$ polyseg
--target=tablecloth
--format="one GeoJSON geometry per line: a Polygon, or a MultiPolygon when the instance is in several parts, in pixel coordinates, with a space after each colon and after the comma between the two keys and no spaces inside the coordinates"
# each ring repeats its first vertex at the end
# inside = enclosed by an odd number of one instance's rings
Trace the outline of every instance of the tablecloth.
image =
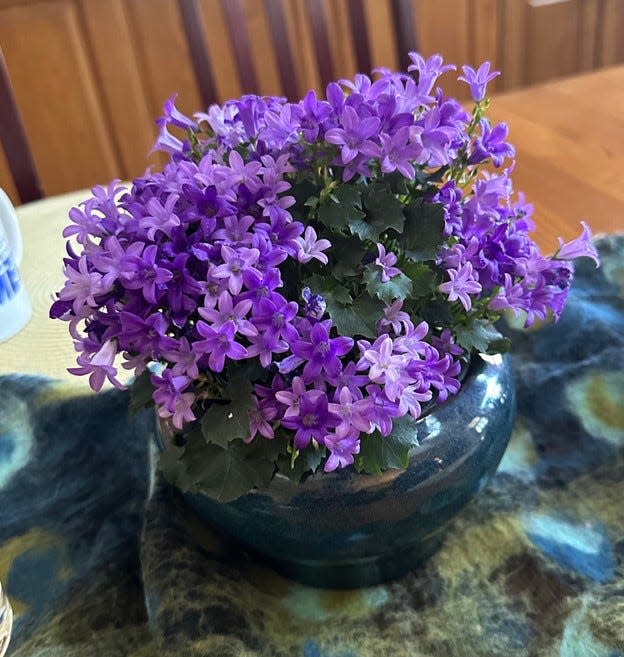
{"type": "Polygon", "coordinates": [[[624,657],[624,267],[624,236],[610,236],[597,241],[604,265],[596,271],[590,261],[581,263],[566,311],[558,325],[527,332],[509,331],[514,341],[513,359],[519,395],[518,419],[509,448],[491,484],[455,520],[440,551],[423,566],[397,582],[358,591],[328,591],[306,587],[284,579],[258,563],[245,551],[227,549],[223,538],[201,523],[177,492],[149,471],[150,447],[154,424],[149,412],[129,418],[127,393],[115,391],[85,396],[66,383],[25,376],[0,376],[0,579],[7,588],[17,618],[9,654],[18,657],[420,657],[588,657],[624,657]]]}

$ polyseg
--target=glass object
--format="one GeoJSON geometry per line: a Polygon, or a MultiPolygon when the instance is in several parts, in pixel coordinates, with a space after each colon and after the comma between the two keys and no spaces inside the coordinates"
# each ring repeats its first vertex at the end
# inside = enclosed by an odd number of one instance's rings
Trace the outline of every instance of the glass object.
{"type": "Polygon", "coordinates": [[[8,598],[3,591],[0,583],[0,657],[3,657],[7,651],[11,635],[13,614],[8,598]]]}
{"type": "MultiPolygon", "coordinates": [[[[187,494],[186,498],[206,522],[255,552],[259,557],[284,575],[309,585],[328,588],[350,588],[375,585],[401,576],[420,564],[437,550],[451,519],[478,492],[483,489],[495,471],[509,441],[515,417],[515,395],[510,358],[498,356],[475,356],[460,392],[413,423],[418,445],[412,450],[406,471],[390,470],[379,476],[359,474],[351,467],[331,473],[318,472],[299,485],[277,473],[267,490],[255,490],[229,503],[220,503],[202,494],[187,494]]],[[[173,436],[170,425],[160,422],[160,434],[167,443],[173,436]]]]}

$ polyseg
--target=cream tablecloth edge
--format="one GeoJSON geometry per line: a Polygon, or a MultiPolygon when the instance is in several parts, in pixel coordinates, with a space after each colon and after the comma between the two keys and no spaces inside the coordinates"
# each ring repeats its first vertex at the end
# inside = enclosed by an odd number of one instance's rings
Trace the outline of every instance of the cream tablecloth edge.
{"type": "Polygon", "coordinates": [[[20,206],[16,210],[22,233],[24,245],[24,254],[20,272],[23,283],[28,293],[33,309],[32,318],[26,327],[7,341],[0,344],[0,374],[17,373],[40,375],[72,382],[80,389],[89,390],[87,377],[76,377],[69,374],[66,368],[74,365],[76,356],[66,323],[50,319],[48,315],[54,292],[58,291],[63,285],[62,260],[65,254],[65,240],[62,236],[62,230],[68,223],[68,210],[90,196],[90,190],[80,190],[20,206]]]}

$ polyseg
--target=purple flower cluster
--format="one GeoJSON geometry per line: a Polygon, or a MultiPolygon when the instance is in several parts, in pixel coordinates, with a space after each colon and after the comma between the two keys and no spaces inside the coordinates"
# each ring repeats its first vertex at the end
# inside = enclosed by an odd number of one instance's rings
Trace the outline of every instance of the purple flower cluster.
{"type": "Polygon", "coordinates": [[[459,390],[458,377],[465,352],[456,340],[455,325],[478,319],[491,319],[503,310],[525,313],[527,323],[562,311],[572,275],[571,257],[595,256],[586,224],[582,238],[561,246],[553,258],[544,258],[529,237],[531,208],[522,199],[513,201],[508,169],[494,175],[479,170],[488,161],[497,167],[514,154],[504,124],[492,127],[483,116],[486,83],[494,76],[485,65],[476,71],[464,66],[464,76],[477,106],[470,117],[458,102],[434,88],[438,77],[449,69],[438,55],[427,60],[412,52],[408,74],[379,70],[375,81],[364,75],[328,85],[324,101],[311,90],[299,104],[284,99],[246,96],[188,118],[167,101],[156,146],[172,156],[161,172],[147,172],[127,189],[116,180],[71,211],[64,284],[50,314],[67,322],[79,356],[72,373],[89,376],[91,386],[98,391],[106,379],[120,388],[116,357],[121,353],[124,367],[139,375],[149,368],[159,415],[181,428],[204,412],[202,401],[228,378],[229,369],[244,361],[258,362],[266,373],[255,380],[246,441],[274,438],[277,430],[289,432],[294,451],[313,446],[326,449],[325,471],[353,464],[363,433],[391,434],[395,418],[421,415],[423,403],[440,402],[459,390]],[[410,188],[394,198],[404,204],[418,200],[444,208],[444,227],[436,257],[422,264],[437,281],[430,296],[449,305],[454,324],[412,322],[420,314],[416,299],[392,289],[409,271],[409,254],[383,229],[377,238],[361,237],[360,277],[347,280],[345,307],[364,293],[363,272],[377,272],[380,289],[375,335],[340,335],[326,294],[307,282],[319,274],[330,274],[341,256],[332,244],[351,235],[345,226],[327,228],[313,209],[331,197],[337,185],[351,185],[358,198],[369,185],[399,175],[410,188]],[[187,130],[187,139],[176,138],[170,128],[187,130]]]}

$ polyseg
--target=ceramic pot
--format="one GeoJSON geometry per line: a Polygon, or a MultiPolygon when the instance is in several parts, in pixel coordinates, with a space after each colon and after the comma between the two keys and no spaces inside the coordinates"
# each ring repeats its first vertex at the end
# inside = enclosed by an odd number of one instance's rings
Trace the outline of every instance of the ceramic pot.
{"type": "MultiPolygon", "coordinates": [[[[284,575],[306,584],[328,588],[351,588],[375,585],[399,577],[419,565],[436,551],[453,516],[485,487],[501,459],[510,438],[515,416],[515,393],[509,356],[476,356],[459,393],[414,422],[414,433],[419,445],[411,450],[408,468],[404,471],[390,470],[379,476],[358,474],[352,467],[330,473],[318,472],[299,485],[277,473],[267,490],[249,492],[231,503],[220,503],[202,494],[187,494],[186,498],[205,521],[255,553],[284,575]]],[[[167,424],[160,424],[161,435],[166,440],[172,438],[167,424]]]]}

